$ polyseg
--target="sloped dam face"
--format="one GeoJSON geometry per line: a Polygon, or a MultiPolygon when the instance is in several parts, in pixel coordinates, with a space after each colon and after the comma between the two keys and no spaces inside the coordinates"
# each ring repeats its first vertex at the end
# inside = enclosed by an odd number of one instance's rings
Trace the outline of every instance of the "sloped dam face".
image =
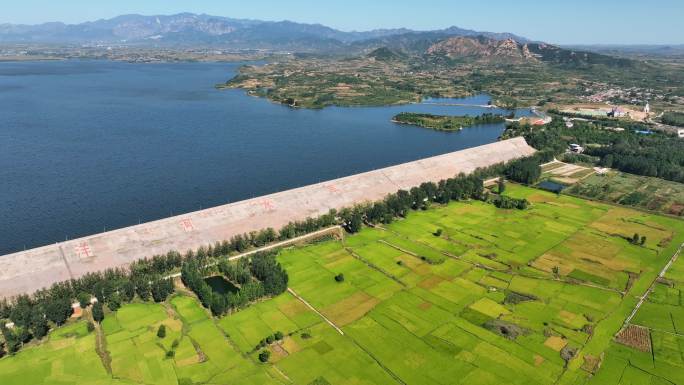
{"type": "Polygon", "coordinates": [[[462,173],[470,173],[476,169],[531,155],[536,151],[521,137],[508,140],[329,181],[160,220],[0,257],[3,262],[3,268],[0,272],[0,297],[6,297],[26,292],[31,292],[54,283],[81,276],[87,273],[125,265],[137,259],[176,250],[190,250],[231,238],[232,236],[271,227],[277,229],[292,221],[318,216],[328,212],[332,208],[349,207],[362,202],[379,200],[400,189],[409,189],[427,181],[437,182],[462,173]]]}

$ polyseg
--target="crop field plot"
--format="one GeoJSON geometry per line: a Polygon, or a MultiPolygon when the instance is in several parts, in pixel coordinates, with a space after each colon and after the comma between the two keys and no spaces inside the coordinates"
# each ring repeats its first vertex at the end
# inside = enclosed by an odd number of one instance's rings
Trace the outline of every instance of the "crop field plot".
{"type": "MultiPolygon", "coordinates": [[[[282,252],[278,259],[290,274],[290,286],[324,315],[336,323],[347,324],[361,317],[374,306],[382,300],[390,297],[402,287],[398,282],[390,279],[378,269],[369,268],[368,265],[348,251],[338,242],[330,242],[301,249],[293,249],[282,252]],[[340,273],[345,277],[344,282],[338,282],[333,278],[340,273]]],[[[392,253],[402,253],[387,246],[386,251],[392,253]]]]}
{"type": "MultiPolygon", "coordinates": [[[[506,194],[533,202],[529,210],[500,210],[480,202],[462,202],[413,214],[384,228],[368,229],[343,241],[287,250],[278,257],[290,274],[292,288],[341,328],[364,352],[375,359],[391,377],[410,384],[454,383],[454,377],[472,383],[553,383],[584,384],[597,372],[617,384],[628,366],[611,373],[625,357],[624,352],[639,358],[643,352],[614,342],[614,336],[637,302],[634,297],[644,292],[684,239],[684,227],[680,221],[511,185],[506,194]],[[646,238],[643,245],[629,242],[635,232],[646,238]],[[345,283],[335,282],[334,275],[344,271],[345,283]],[[383,286],[383,281],[397,285],[383,286]],[[607,358],[615,350],[615,357],[607,358]]],[[[675,361],[678,343],[667,341],[661,354],[675,361]]],[[[652,295],[673,301],[677,293],[656,291],[652,295]]],[[[659,354],[654,342],[654,355],[659,354]]]]}
{"type": "Polygon", "coordinates": [[[96,350],[96,332],[89,333],[83,321],[60,328],[51,334],[48,341],[38,346],[25,349],[15,356],[0,361],[0,383],[5,384],[214,384],[238,384],[245,380],[254,384],[281,383],[269,374],[267,368],[258,366],[254,361],[238,352],[195,299],[183,296],[175,296],[168,305],[136,303],[125,305],[115,313],[108,314],[102,324],[102,331],[106,344],[107,359],[112,372],[107,370],[96,350]],[[157,337],[157,330],[162,323],[166,328],[166,336],[162,338],[157,337]],[[175,351],[172,358],[167,357],[167,351],[175,351]],[[190,318],[194,322],[183,322],[190,318]]]}
{"type": "Polygon", "coordinates": [[[661,179],[616,172],[611,172],[604,175],[593,175],[583,180],[568,190],[572,194],[645,209],[677,216],[684,216],[684,184],[667,181],[661,179]]]}
{"type": "Polygon", "coordinates": [[[312,327],[306,331],[287,338],[283,344],[286,352],[283,357],[278,359],[274,365],[289,378],[289,383],[302,384],[335,384],[339,383],[354,384],[388,384],[395,383],[394,379],[370,356],[350,339],[342,335],[325,323],[322,323],[312,327]]]}
{"type": "Polygon", "coordinates": [[[574,164],[559,162],[556,162],[542,166],[542,176],[551,178],[554,180],[564,184],[574,184],[595,173],[595,169],[574,164]]]}
{"type": "Polygon", "coordinates": [[[683,221],[510,184],[505,194],[532,202],[527,210],[503,210],[482,202],[457,202],[410,214],[407,218],[337,240],[281,250],[276,258],[288,272],[290,291],[215,320],[192,296],[176,295],[163,304],[131,304],[106,317],[102,324],[111,370],[109,374],[95,350],[95,333],[89,333],[81,322],[54,331],[46,342],[0,361],[0,382],[10,384],[36,383],[263,384],[553,384],[684,384],[684,256],[676,261],[661,279],[658,275],[684,241],[683,221]],[[625,329],[623,324],[652,284],[654,288],[625,329]],[[282,338],[262,348],[256,345],[280,331],[282,338]],[[160,325],[166,325],[167,336],[161,340],[155,333],[160,325]],[[268,363],[259,363],[259,352],[270,351],[268,363]]]}
{"type": "Polygon", "coordinates": [[[112,375],[135,383],[162,384],[185,382],[223,383],[221,379],[233,368],[238,368],[246,374],[257,369],[254,363],[243,358],[231,345],[207,314],[192,297],[176,296],[170,300],[169,309],[159,304],[128,304],[114,314],[107,317],[103,323],[107,342],[107,350],[111,359],[112,375]],[[157,338],[157,330],[162,323],[166,328],[166,338],[157,338]],[[171,358],[166,357],[166,353],[173,350],[175,355],[171,358]],[[173,347],[175,340],[178,346],[173,347]]]}
{"type": "Polygon", "coordinates": [[[275,298],[262,302],[220,320],[218,324],[243,353],[252,351],[261,340],[279,331],[287,335],[309,328],[323,321],[320,317],[289,293],[285,293],[275,298]]]}
{"type": "Polygon", "coordinates": [[[79,322],[51,333],[48,341],[36,347],[26,349],[13,357],[0,360],[0,383],[5,385],[44,384],[108,384],[112,383],[123,384],[127,382],[112,382],[94,349],[95,343],[95,335],[87,333],[85,322],[79,322]]]}
{"type": "Polygon", "coordinates": [[[627,370],[644,372],[648,376],[641,376],[642,381],[634,383],[684,383],[684,258],[680,255],[663,278],[658,279],[651,294],[632,320],[630,325],[617,336],[616,341],[623,345],[638,345],[633,349],[628,349],[617,344],[610,349],[617,351],[622,361],[617,361],[615,365],[619,367],[623,367],[627,370]],[[637,360],[632,357],[642,357],[638,350],[646,352],[648,357],[637,360]],[[633,329],[639,330],[639,335],[635,336],[631,333],[624,333],[633,329]],[[623,333],[631,337],[628,341],[624,341],[623,333]],[[642,342],[646,337],[650,340],[642,342]]]}
{"type": "Polygon", "coordinates": [[[180,337],[182,324],[176,320],[168,319],[163,307],[155,304],[130,304],[122,308],[114,314],[110,315],[108,322],[103,327],[107,344],[107,349],[111,362],[112,375],[117,378],[127,379],[133,382],[163,384],[176,379],[172,361],[163,359],[167,349],[156,335],[158,327],[163,324],[167,327],[167,343],[169,350],[171,341],[180,337]]]}

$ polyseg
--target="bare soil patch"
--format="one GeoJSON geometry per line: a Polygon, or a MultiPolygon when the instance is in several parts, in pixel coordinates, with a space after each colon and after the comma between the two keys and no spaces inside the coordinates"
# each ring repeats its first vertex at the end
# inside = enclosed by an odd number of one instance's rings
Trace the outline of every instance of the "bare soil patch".
{"type": "Polygon", "coordinates": [[[550,336],[544,343],[544,345],[556,351],[560,352],[568,343],[568,341],[559,336],[550,336]]]}
{"type": "Polygon", "coordinates": [[[584,362],[581,368],[586,371],[590,373],[595,373],[600,366],[601,360],[601,358],[599,357],[594,356],[590,355],[586,355],[583,357],[584,361],[584,362]]]}
{"type": "Polygon", "coordinates": [[[640,326],[630,325],[621,331],[615,338],[616,342],[633,348],[643,352],[651,352],[652,348],[651,344],[650,333],[648,329],[640,326]]]}

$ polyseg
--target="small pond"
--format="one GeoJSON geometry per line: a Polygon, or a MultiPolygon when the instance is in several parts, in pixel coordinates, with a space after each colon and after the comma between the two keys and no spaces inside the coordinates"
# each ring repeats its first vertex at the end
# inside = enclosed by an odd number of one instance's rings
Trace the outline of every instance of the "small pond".
{"type": "Polygon", "coordinates": [[[221,276],[213,276],[211,277],[205,278],[205,282],[211,287],[214,292],[224,295],[228,293],[236,293],[240,290],[236,286],[221,276]]]}
{"type": "Polygon", "coordinates": [[[560,193],[562,190],[566,188],[566,186],[552,181],[547,180],[538,184],[537,187],[541,189],[556,193],[560,193]]]}

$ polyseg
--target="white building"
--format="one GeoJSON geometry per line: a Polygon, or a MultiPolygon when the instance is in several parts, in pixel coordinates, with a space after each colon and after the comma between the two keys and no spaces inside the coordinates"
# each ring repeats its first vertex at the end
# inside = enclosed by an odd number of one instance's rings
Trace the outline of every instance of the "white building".
{"type": "Polygon", "coordinates": [[[644,108],[644,113],[650,114],[651,110],[650,108],[650,104],[647,100],[647,102],[644,108]]]}
{"type": "Polygon", "coordinates": [[[684,129],[678,129],[677,134],[678,132],[678,137],[680,138],[684,138],[684,129]]]}
{"type": "Polygon", "coordinates": [[[573,152],[579,154],[583,153],[584,149],[583,147],[577,144],[570,144],[569,148],[571,152],[573,152]]]}
{"type": "Polygon", "coordinates": [[[617,118],[624,117],[628,115],[628,112],[623,108],[619,106],[616,106],[611,109],[611,111],[607,113],[607,116],[617,118]]]}

